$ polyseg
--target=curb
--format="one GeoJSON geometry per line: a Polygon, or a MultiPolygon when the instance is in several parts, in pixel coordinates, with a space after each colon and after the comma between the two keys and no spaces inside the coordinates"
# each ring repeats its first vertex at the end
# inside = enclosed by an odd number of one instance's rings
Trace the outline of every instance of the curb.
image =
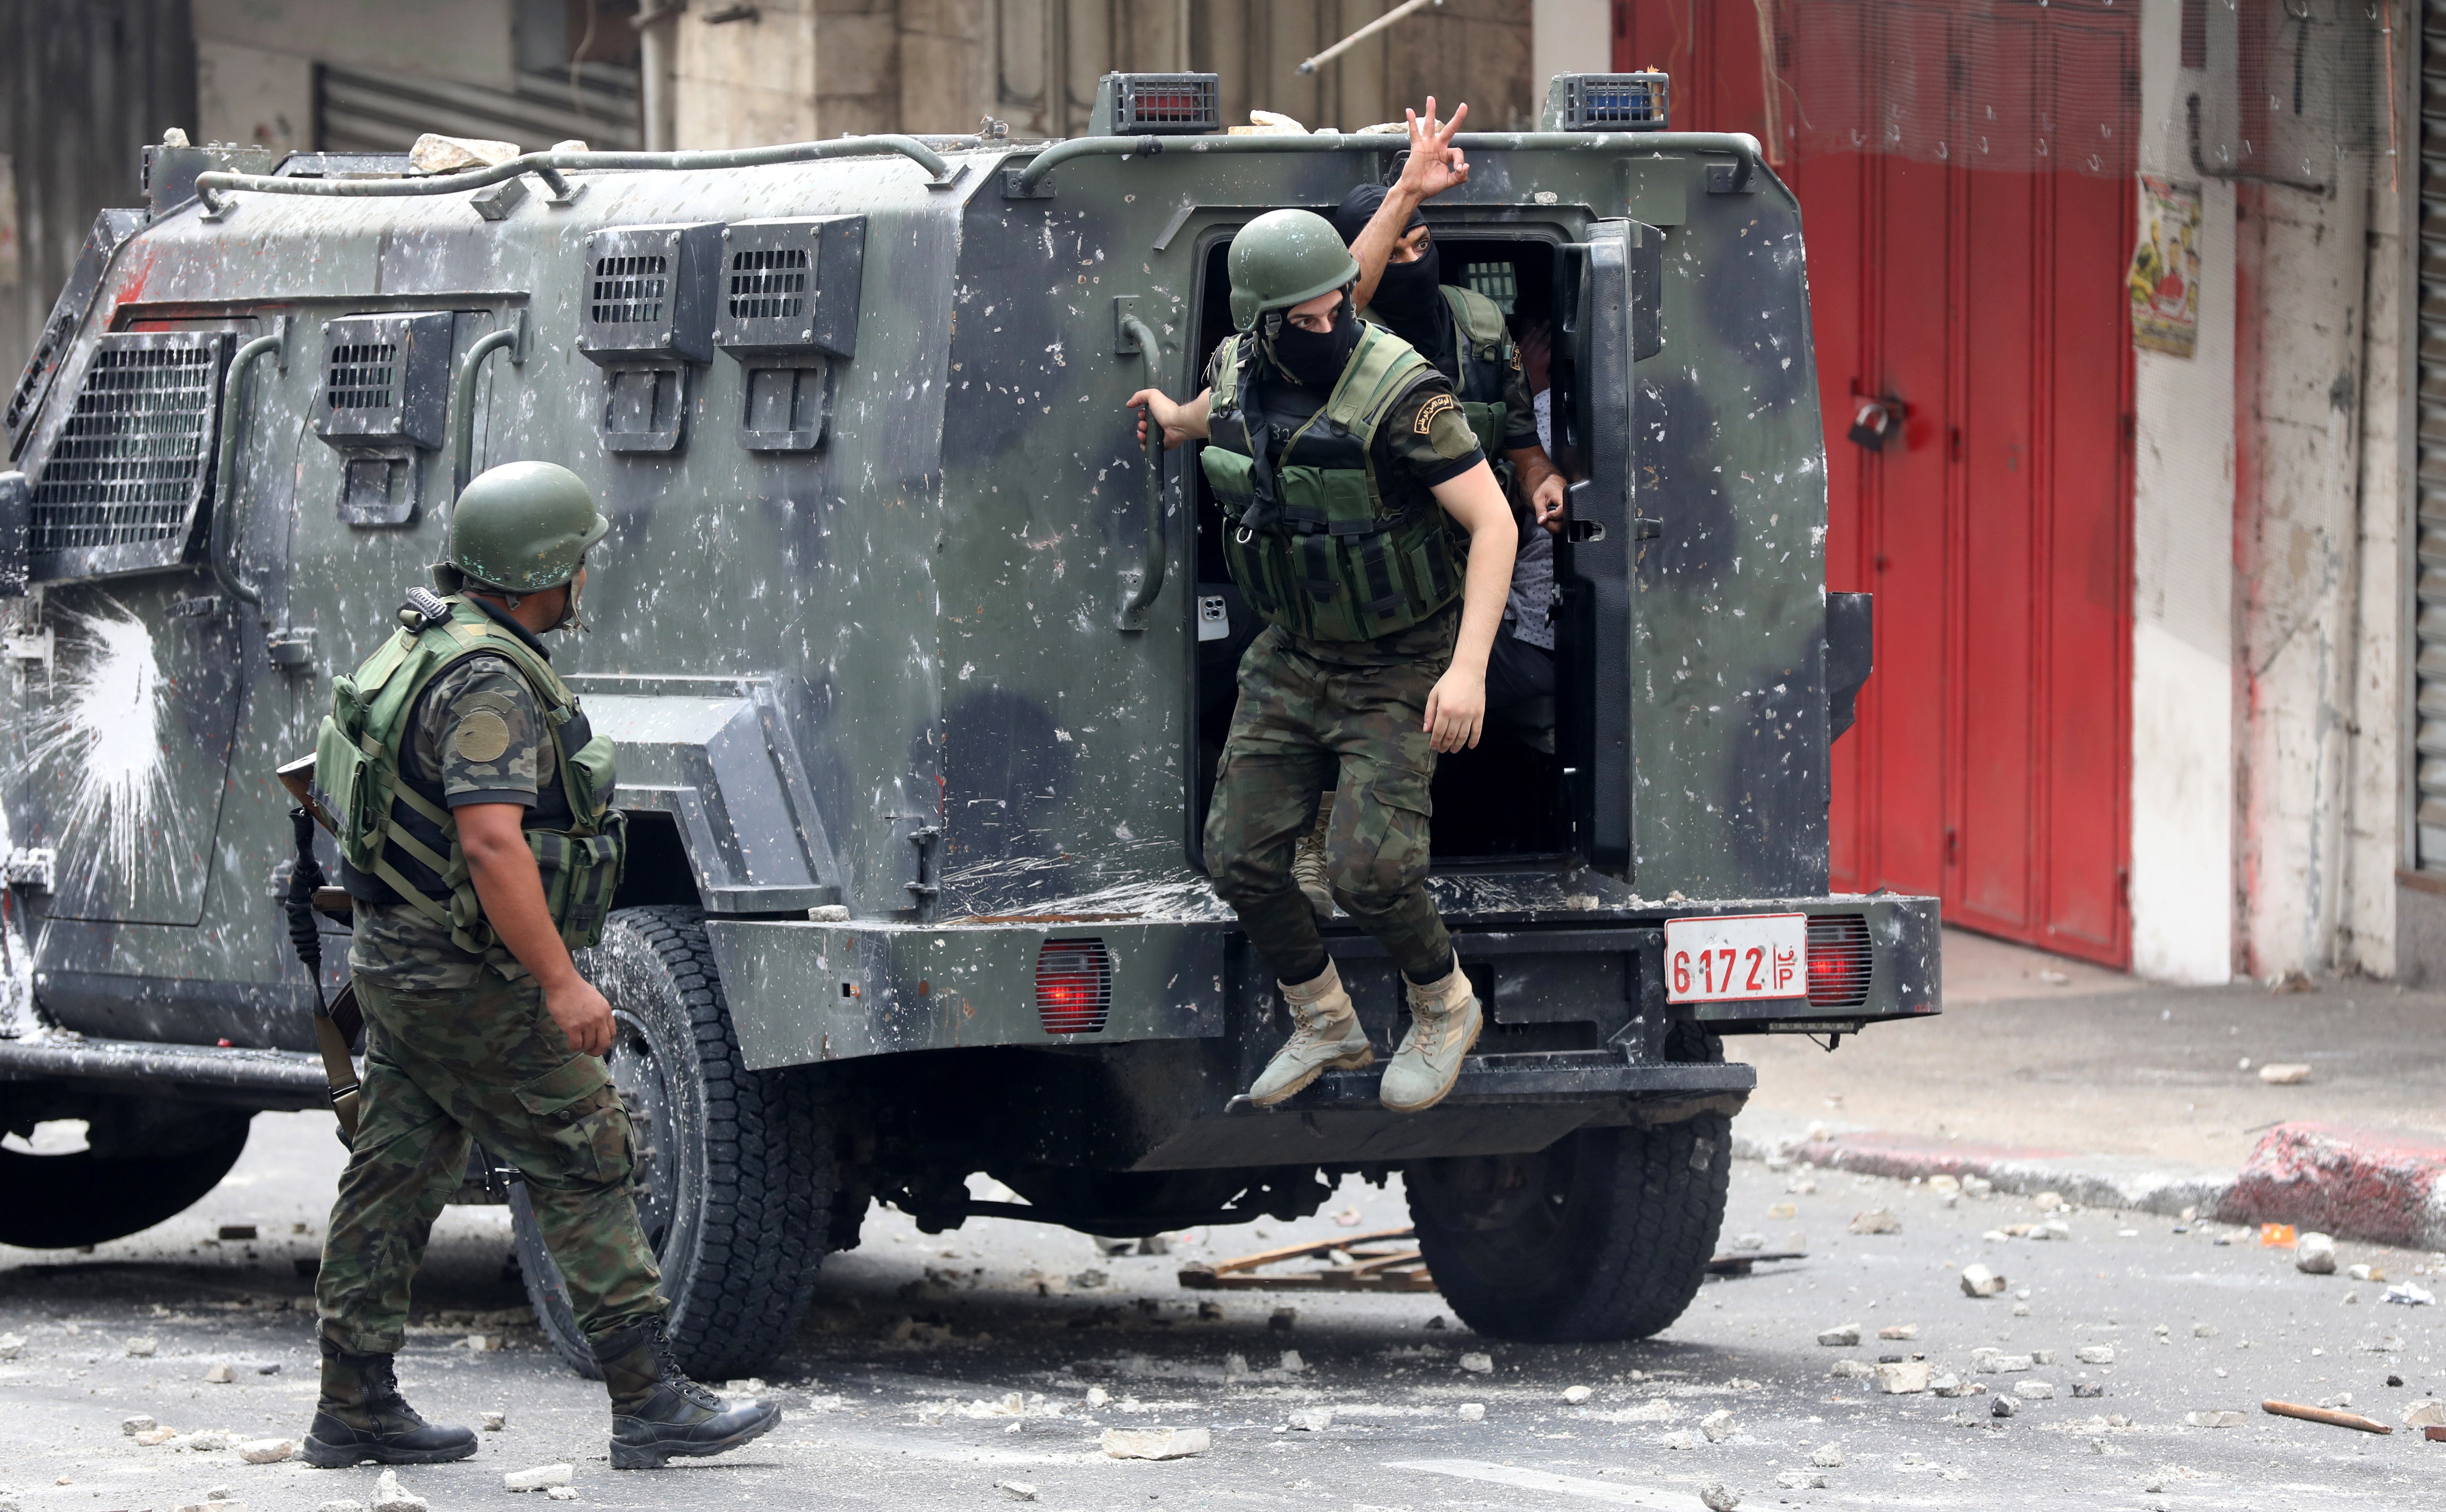
{"type": "Polygon", "coordinates": [[[2434,1251],[2446,1249],[2446,1145],[2412,1136],[2309,1123],[2279,1124],[2263,1137],[2216,1210],[2218,1218],[2230,1223],[2281,1222],[2340,1237],[2434,1251]]]}
{"type": "Polygon", "coordinates": [[[1809,1162],[1821,1168],[1899,1179],[1976,1175],[2017,1196],[2054,1190],[2077,1204],[2178,1216],[2188,1207],[2229,1223],[2286,1223],[2345,1240],[2438,1252],[2446,1249],[2446,1145],[2418,1136],[2307,1123],[2283,1123],[2265,1134],[2238,1173],[2166,1170],[2140,1159],[1980,1144],[1862,1129],[1829,1129],[1823,1125],[1745,1111],[1734,1124],[1734,1150],[1737,1158],[1809,1162]]]}

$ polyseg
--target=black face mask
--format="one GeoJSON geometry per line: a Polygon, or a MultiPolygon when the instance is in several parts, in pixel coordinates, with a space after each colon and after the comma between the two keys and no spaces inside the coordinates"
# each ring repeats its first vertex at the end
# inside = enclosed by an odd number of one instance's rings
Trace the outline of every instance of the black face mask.
{"type": "Polygon", "coordinates": [[[1329,389],[1339,379],[1359,339],[1358,322],[1346,292],[1341,304],[1336,307],[1333,328],[1328,332],[1314,332],[1293,326],[1286,316],[1270,341],[1272,359],[1296,383],[1308,388],[1329,389]]]}
{"type": "Polygon", "coordinates": [[[1371,301],[1370,311],[1395,333],[1421,350],[1432,353],[1442,348],[1449,323],[1440,290],[1441,283],[1438,249],[1431,239],[1422,254],[1415,261],[1387,263],[1371,301]]]}

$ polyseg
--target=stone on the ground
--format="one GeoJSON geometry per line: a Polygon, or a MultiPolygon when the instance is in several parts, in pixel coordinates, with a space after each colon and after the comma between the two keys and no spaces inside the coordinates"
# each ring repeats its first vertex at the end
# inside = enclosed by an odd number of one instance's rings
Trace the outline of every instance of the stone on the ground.
{"type": "Polygon", "coordinates": [[[1731,1410],[1721,1409],[1703,1417],[1699,1426],[1702,1432],[1710,1443],[1722,1443],[1733,1437],[1737,1430],[1735,1415],[1731,1410]]]}
{"type": "Polygon", "coordinates": [[[153,1336],[130,1336],[124,1342],[124,1353],[130,1357],[149,1357],[156,1354],[159,1341],[153,1336]]]}
{"type": "Polygon", "coordinates": [[[1277,1369],[1288,1373],[1300,1373],[1305,1372],[1308,1368],[1300,1353],[1294,1349],[1281,1352],[1278,1357],[1277,1369]]]}
{"type": "Polygon", "coordinates": [[[1486,1409],[1482,1403],[1469,1402],[1458,1405],[1458,1415],[1462,1422],[1478,1422],[1484,1420],[1486,1409]]]}
{"type": "Polygon", "coordinates": [[[1829,1369],[1830,1377],[1839,1379],[1857,1379],[1873,1375],[1875,1367],[1867,1361],[1846,1359],[1835,1361],[1829,1369]]]}
{"type": "Polygon", "coordinates": [[[1689,1450],[1695,1448],[1696,1437],[1687,1430],[1677,1430],[1662,1435],[1659,1442],[1664,1448],[1679,1450],[1689,1450]]]}
{"type": "Polygon", "coordinates": [[[2060,1193],[2053,1191],[2042,1191],[2034,1198],[2034,1204],[2041,1212],[2052,1212],[2067,1206],[2060,1193]]]}
{"type": "Polygon", "coordinates": [[[506,1426],[506,1411],[483,1411],[480,1416],[480,1425],[483,1431],[496,1432],[504,1430],[506,1426]]]}
{"type": "Polygon", "coordinates": [[[579,1494],[574,1486],[565,1485],[549,1487],[545,1493],[548,1499],[555,1501],[573,1501],[577,1499],[579,1494]]]}
{"type": "Polygon", "coordinates": [[[1824,1473],[1811,1470],[1791,1469],[1778,1472],[1776,1484],[1779,1489],[1795,1490],[1803,1489],[1825,1488],[1828,1483],[1824,1473]]]}
{"type": "Polygon", "coordinates": [[[227,1362],[217,1362],[208,1368],[203,1378],[209,1384],[232,1384],[235,1378],[233,1367],[227,1362]]]}
{"type": "Polygon", "coordinates": [[[2339,1266],[2332,1236],[2318,1232],[2306,1232],[2299,1235],[2296,1242],[2295,1262],[2297,1270],[2305,1274],[2333,1275],[2339,1266]]]}
{"type": "Polygon", "coordinates": [[[1312,1407],[1292,1409],[1287,1416],[1287,1425],[1290,1429],[1302,1431],[1321,1431],[1330,1427],[1334,1419],[1333,1409],[1329,1407],[1312,1407]]]}
{"type": "Polygon", "coordinates": [[[156,1447],[171,1443],[179,1437],[175,1429],[164,1428],[138,1430],[133,1436],[138,1446],[156,1447]]]}
{"type": "Polygon", "coordinates": [[[1953,1175],[1941,1173],[1929,1178],[1928,1183],[1929,1189],[1940,1194],[1958,1194],[1963,1188],[1962,1181],[1953,1175]]]}
{"type": "Polygon", "coordinates": [[[1820,1346],[1835,1347],[1855,1347],[1861,1340],[1861,1327],[1855,1323],[1849,1323],[1820,1331],[1816,1337],[1820,1346]]]}
{"type": "Polygon", "coordinates": [[[366,1503],[348,1500],[335,1500],[323,1503],[318,1505],[315,1512],[368,1512],[366,1503]]]}
{"type": "Polygon", "coordinates": [[[2270,1063],[2260,1066],[2258,1073],[2261,1080],[2266,1084],[2289,1086],[2305,1084],[2309,1081],[2312,1068],[2308,1064],[2293,1063],[2270,1063]]]}
{"type": "Polygon", "coordinates": [[[1495,1368],[1490,1355],[1484,1353],[1472,1352],[1462,1353],[1458,1361],[1459,1369],[1474,1373],[1491,1373],[1495,1368]]]}
{"type": "Polygon", "coordinates": [[[2052,1383],[2035,1380],[2016,1383],[2013,1393],[2022,1400],[2030,1401],[2052,1400],[2055,1394],[2055,1388],[2052,1383]]]}
{"type": "Polygon", "coordinates": [[[1919,1330],[1917,1324],[1896,1324],[1883,1327],[1878,1330],[1877,1336],[1880,1340],[1898,1341],[1907,1341],[1915,1339],[1918,1335],[1919,1330]]]}
{"type": "Polygon", "coordinates": [[[242,1442],[235,1447],[242,1460],[249,1464],[265,1465],[279,1463],[291,1459],[297,1449],[294,1442],[284,1438],[269,1438],[242,1442]]]}
{"type": "Polygon", "coordinates": [[[1949,1398],[1965,1394],[1966,1388],[1960,1378],[1949,1371],[1933,1374],[1929,1385],[1929,1391],[1936,1396],[1949,1398]]]}
{"type": "Polygon", "coordinates": [[[2244,1411],[2229,1409],[2208,1409],[2188,1411],[2184,1420],[2187,1427],[2205,1428],[2242,1428],[2248,1420],[2244,1411]]]}
{"type": "Polygon", "coordinates": [[[1763,1251],[1766,1244],[1766,1239],[1763,1234],[1754,1233],[1745,1233],[1736,1237],[1730,1243],[1729,1248],[1731,1252],[1738,1254],[1763,1251]]]}
{"type": "Polygon", "coordinates": [[[2009,1355],[1999,1353],[1985,1353],[1978,1355],[1975,1360],[1975,1368],[1982,1372],[2003,1373],[2024,1372],[2032,1369],[2035,1363],[2029,1354],[2009,1355]]]}
{"type": "Polygon", "coordinates": [[[2057,1351],[2046,1349],[2040,1349],[2031,1351],[2031,1358],[2036,1365],[2041,1367],[2052,1367],[2058,1363],[2057,1351]]]}
{"type": "Polygon", "coordinates": [[[2018,1409],[2014,1397],[2000,1395],[1992,1400],[1990,1409],[1990,1416],[2000,1419],[2008,1419],[2016,1415],[2018,1409]]]}
{"type": "MultiPolygon", "coordinates": [[[[1109,1394],[1102,1387],[1090,1387],[1084,1396],[1085,1405],[1090,1409],[1101,1408],[1108,1404],[1111,1399],[1109,1394]]],[[[1245,1360],[1242,1367],[1245,1373],[1245,1360]]]]}
{"type": "Polygon", "coordinates": [[[2432,1292],[2411,1281],[2391,1283],[2382,1298],[2383,1302],[2416,1306],[2435,1305],[2436,1297],[2432,1292]]]}
{"type": "Polygon", "coordinates": [[[121,1426],[122,1434],[130,1436],[154,1429],[159,1427],[158,1421],[149,1415],[138,1414],[124,1419],[121,1426]]]}
{"type": "Polygon", "coordinates": [[[1101,1437],[1101,1451],[1110,1458],[1162,1461],[1205,1454],[1212,1448],[1211,1432],[1205,1428],[1106,1428],[1101,1437]]]}
{"type": "Polygon", "coordinates": [[[1011,1501],[1036,1502],[1038,1495],[1035,1484],[1013,1481],[996,1482],[996,1488],[1011,1501]]]}
{"type": "Polygon", "coordinates": [[[1721,1482],[1710,1480],[1702,1484],[1699,1494],[1703,1504],[1711,1512],[1732,1512],[1740,1504],[1740,1492],[1721,1482]]]}
{"type": "Polygon", "coordinates": [[[1994,1297],[2003,1294],[2006,1288],[2006,1279],[1984,1264],[1972,1263],[1964,1267],[1960,1276],[1960,1286],[1965,1295],[1975,1298],[1994,1297]]]}
{"type": "Polygon", "coordinates": [[[1582,1405],[1591,1399],[1593,1392],[1591,1389],[1583,1385],[1576,1385],[1567,1389],[1563,1394],[1563,1400],[1570,1405],[1582,1405]]]}
{"type": "Polygon", "coordinates": [[[2078,1347],[2074,1355],[2080,1364],[2105,1365],[2114,1363],[2116,1356],[2114,1346],[2110,1344],[2095,1344],[2078,1347]]]}
{"type": "Polygon", "coordinates": [[[2204,1322],[2194,1324],[2192,1332],[2195,1337],[2206,1338],[2218,1336],[2221,1332],[2215,1325],[2204,1322]]]}
{"type": "Polygon", "coordinates": [[[1990,1197],[1994,1191],[1991,1180],[1976,1175],[1966,1175],[1961,1178],[1962,1193],[1974,1199],[1985,1199],[1990,1197]]]}
{"type": "Polygon", "coordinates": [[[2408,1405],[2402,1414],[2401,1421],[2406,1428],[2422,1428],[2436,1426],[2446,1426],[2446,1402],[2436,1398],[2423,1398],[2408,1405]]]}
{"type": "Polygon", "coordinates": [[[1812,1452],[1811,1465],[1820,1468],[1832,1468],[1842,1467],[1846,1462],[1843,1448],[1839,1443],[1828,1443],[1818,1447],[1812,1452]]]}
{"type": "Polygon", "coordinates": [[[199,1430],[184,1437],[179,1444],[179,1447],[199,1452],[212,1452],[230,1448],[235,1441],[232,1434],[216,1430],[199,1430]]]}
{"type": "Polygon", "coordinates": [[[574,1476],[574,1465],[567,1463],[558,1463],[503,1474],[504,1490],[512,1492],[523,1492],[548,1489],[553,1486],[570,1484],[574,1476]]]}
{"type": "Polygon", "coordinates": [[[1289,1332],[1295,1327],[1299,1316],[1296,1307],[1284,1306],[1273,1309],[1268,1319],[1269,1330],[1278,1332],[1289,1332]]]}
{"type": "Polygon", "coordinates": [[[1874,1369],[1880,1391],[1890,1394],[1916,1394],[1928,1391],[1931,1377],[1931,1367],[1928,1362],[1921,1360],[1879,1363],[1874,1369]]]}
{"type": "Polygon", "coordinates": [[[1900,1232],[1899,1218],[1891,1209],[1877,1208],[1857,1213],[1848,1225],[1849,1232],[1857,1235],[1875,1235],[1900,1232]]]}
{"type": "Polygon", "coordinates": [[[2071,1393],[2075,1398],[2096,1398],[2102,1397],[2104,1393],[2103,1383],[2084,1382],[2076,1382],[2072,1385],[2071,1393]]]}
{"type": "MultiPolygon", "coordinates": [[[[2346,1269],[2347,1278],[2359,1282],[2383,1281],[2386,1278],[2381,1270],[2377,1270],[2367,1263],[2356,1263],[2346,1269]]],[[[0,1357],[5,1357],[6,1338],[0,1338],[0,1357]]]]}
{"type": "Polygon", "coordinates": [[[22,1335],[12,1333],[0,1333],[0,1359],[13,1359],[19,1357],[24,1348],[26,1341],[22,1335]]]}
{"type": "Polygon", "coordinates": [[[429,1504],[424,1498],[408,1492],[401,1485],[396,1470],[385,1469],[380,1475],[372,1505],[372,1512],[429,1512],[429,1504]]]}

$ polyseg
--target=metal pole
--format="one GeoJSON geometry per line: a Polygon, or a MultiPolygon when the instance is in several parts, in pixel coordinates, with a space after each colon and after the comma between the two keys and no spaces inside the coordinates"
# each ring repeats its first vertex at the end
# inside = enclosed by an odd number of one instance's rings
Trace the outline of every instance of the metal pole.
{"type": "Polygon", "coordinates": [[[1296,71],[1304,75],[1315,72],[1320,65],[1333,60],[1361,41],[1430,5],[1440,7],[1444,0],[1405,0],[1402,4],[1388,11],[1299,65],[1296,71]]]}

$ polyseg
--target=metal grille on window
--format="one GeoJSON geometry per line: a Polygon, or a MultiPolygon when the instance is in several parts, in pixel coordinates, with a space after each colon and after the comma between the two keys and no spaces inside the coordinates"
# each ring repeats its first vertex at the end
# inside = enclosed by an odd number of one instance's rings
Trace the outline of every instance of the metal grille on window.
{"type": "Polygon", "coordinates": [[[2425,8],[2420,96],[2422,103],[2420,241],[2418,254],[2420,302],[2417,497],[2417,572],[2414,579],[2417,689],[2415,717],[2416,858],[2421,869],[2446,872],[2446,322],[2435,314],[2446,298],[2446,7],[2434,0],[2425,8]]]}
{"type": "Polygon", "coordinates": [[[330,409],[387,409],[395,403],[397,346],[389,344],[359,344],[338,347],[332,352],[326,383],[327,403],[330,409]]]}
{"type": "Polygon", "coordinates": [[[806,248],[768,248],[738,251],[731,257],[727,291],[727,314],[733,320],[797,318],[805,312],[810,259],[806,248]]]}
{"type": "Polygon", "coordinates": [[[229,339],[218,332],[103,336],[99,342],[73,405],[48,439],[32,495],[29,547],[38,579],[175,563],[182,556],[198,505],[209,481],[220,377],[229,339]]]}
{"type": "Polygon", "coordinates": [[[592,286],[590,319],[596,324],[652,324],[664,320],[668,259],[660,255],[606,256],[596,259],[592,286]]]}

